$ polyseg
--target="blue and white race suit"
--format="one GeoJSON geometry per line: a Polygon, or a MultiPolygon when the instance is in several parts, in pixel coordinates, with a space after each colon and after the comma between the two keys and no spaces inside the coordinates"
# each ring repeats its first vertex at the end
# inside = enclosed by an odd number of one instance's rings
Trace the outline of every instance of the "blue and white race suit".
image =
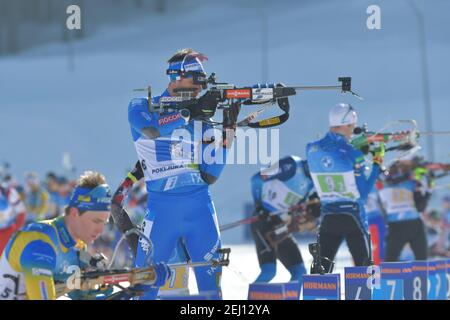
{"type": "MultiPolygon", "coordinates": [[[[150,257],[154,263],[168,261],[179,239],[183,238],[192,261],[196,262],[207,261],[218,257],[218,250],[221,246],[220,236],[215,209],[210,194],[206,177],[215,181],[220,175],[224,167],[226,152],[225,148],[213,149],[211,143],[213,134],[211,125],[191,120],[187,122],[178,111],[162,113],[150,112],[147,98],[141,98],[130,101],[128,115],[132,135],[138,157],[143,169],[148,193],[148,213],[144,220],[142,227],[145,235],[150,239],[153,245],[152,251],[146,242],[141,238],[137,253],[136,266],[140,267],[148,265],[150,257]],[[210,160],[216,156],[222,160],[214,162],[210,160]],[[145,131],[157,133],[151,137],[145,131]]],[[[195,273],[199,292],[216,291],[220,295],[220,285],[221,267],[195,267],[195,273]]],[[[155,299],[159,288],[153,288],[144,295],[142,299],[155,299]]],[[[160,99],[170,97],[166,90],[162,95],[153,98],[153,103],[158,103],[160,99]]]]}
{"type": "Polygon", "coordinates": [[[314,184],[321,201],[321,215],[322,219],[329,214],[350,214],[365,232],[367,232],[367,219],[364,208],[365,203],[369,194],[373,187],[380,172],[379,164],[374,164],[368,178],[365,173],[366,168],[364,155],[350,144],[343,135],[331,132],[328,132],[325,137],[319,140],[308,144],[306,148],[307,158],[310,171],[314,184]]]}

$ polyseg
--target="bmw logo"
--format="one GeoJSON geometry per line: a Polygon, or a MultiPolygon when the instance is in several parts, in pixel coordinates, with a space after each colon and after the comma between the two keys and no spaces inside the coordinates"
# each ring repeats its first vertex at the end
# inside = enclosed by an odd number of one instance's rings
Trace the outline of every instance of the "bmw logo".
{"type": "Polygon", "coordinates": [[[333,161],[331,157],[327,156],[321,159],[321,163],[324,168],[329,169],[333,167],[333,161]]]}

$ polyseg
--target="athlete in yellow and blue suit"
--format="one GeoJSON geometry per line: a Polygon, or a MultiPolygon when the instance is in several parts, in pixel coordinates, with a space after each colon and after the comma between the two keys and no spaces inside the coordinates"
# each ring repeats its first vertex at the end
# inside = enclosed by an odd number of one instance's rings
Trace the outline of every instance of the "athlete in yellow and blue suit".
{"type": "Polygon", "coordinates": [[[44,300],[56,298],[54,280],[62,280],[69,275],[64,275],[65,269],[70,265],[80,265],[77,252],[80,248],[71,236],[70,236],[64,223],[63,217],[55,219],[30,224],[15,234],[8,244],[5,251],[0,260],[1,275],[0,282],[0,295],[1,299],[21,299],[44,300]]]}
{"type": "MultiPolygon", "coordinates": [[[[84,267],[79,258],[79,252],[87,246],[81,240],[76,241],[70,233],[67,224],[66,217],[61,217],[51,220],[31,223],[20,230],[10,239],[0,260],[0,300],[16,300],[20,299],[41,300],[56,299],[55,281],[65,281],[71,274],[67,272],[67,267],[72,266],[84,267]]],[[[68,207],[74,207],[81,211],[98,211],[109,212],[111,200],[111,193],[106,183],[91,189],[79,187],[75,189],[68,207]]]]}

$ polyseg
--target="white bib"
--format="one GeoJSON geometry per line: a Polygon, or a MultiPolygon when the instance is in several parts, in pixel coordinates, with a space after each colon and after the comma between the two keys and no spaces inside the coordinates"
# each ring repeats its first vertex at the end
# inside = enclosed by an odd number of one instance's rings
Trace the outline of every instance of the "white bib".
{"type": "Polygon", "coordinates": [[[322,201],[355,201],[360,198],[360,194],[357,188],[355,177],[353,171],[349,171],[347,172],[321,173],[313,173],[311,174],[314,184],[319,196],[322,201]]]}
{"type": "Polygon", "coordinates": [[[155,140],[139,138],[135,143],[136,150],[143,169],[146,181],[152,181],[185,173],[195,173],[199,172],[198,165],[198,156],[201,151],[199,142],[180,140],[162,139],[157,142],[155,140]],[[157,153],[161,157],[157,158],[157,153]],[[157,143],[161,145],[157,147],[157,143]]]}
{"type": "Polygon", "coordinates": [[[276,179],[268,181],[263,184],[262,191],[262,201],[268,204],[278,210],[282,210],[287,209],[295,205],[304,198],[302,196],[294,192],[290,189],[282,182],[276,179]]]}
{"type": "Polygon", "coordinates": [[[391,214],[400,214],[413,211],[416,211],[414,201],[413,194],[410,190],[403,188],[386,188],[379,191],[379,193],[383,206],[386,211],[388,215],[391,214]]]}

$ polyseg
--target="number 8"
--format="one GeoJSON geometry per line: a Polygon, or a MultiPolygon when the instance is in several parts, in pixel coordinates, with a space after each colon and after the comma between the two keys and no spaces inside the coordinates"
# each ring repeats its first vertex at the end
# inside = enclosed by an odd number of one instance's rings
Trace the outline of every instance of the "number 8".
{"type": "Polygon", "coordinates": [[[413,300],[422,300],[422,294],[421,290],[422,284],[420,277],[415,277],[413,281],[414,290],[413,293],[413,300]]]}

